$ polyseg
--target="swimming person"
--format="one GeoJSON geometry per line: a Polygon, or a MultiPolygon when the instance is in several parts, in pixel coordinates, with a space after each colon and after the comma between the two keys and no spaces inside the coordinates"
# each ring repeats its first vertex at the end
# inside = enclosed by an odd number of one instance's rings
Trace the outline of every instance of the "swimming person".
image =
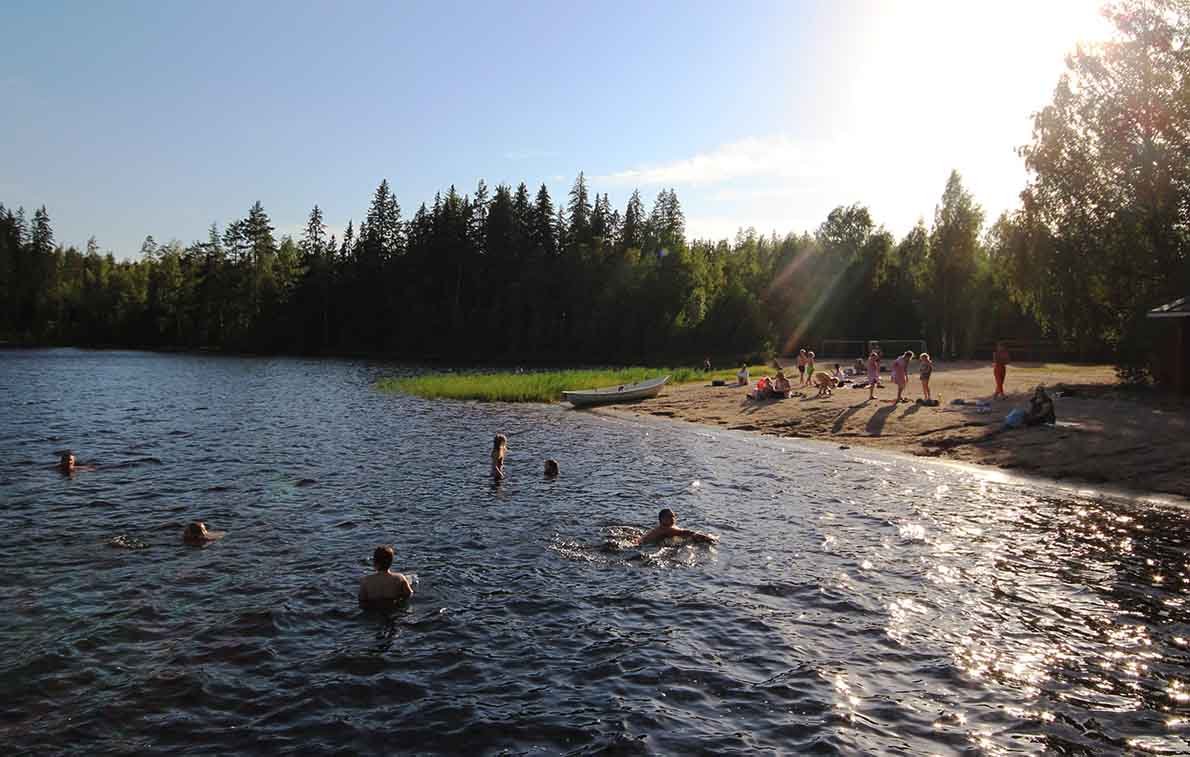
{"type": "Polygon", "coordinates": [[[209,531],[205,523],[201,521],[196,521],[189,524],[186,528],[183,534],[183,543],[193,546],[201,546],[224,537],[226,532],[209,531]]]}
{"type": "Polygon", "coordinates": [[[638,540],[638,546],[655,543],[668,538],[676,537],[687,538],[700,543],[714,543],[719,540],[716,536],[686,529],[675,528],[676,516],[672,509],[667,508],[661,510],[658,515],[659,525],[646,533],[638,540]]]}
{"type": "Polygon", "coordinates": [[[92,471],[97,467],[93,465],[81,465],[77,463],[76,457],[72,451],[68,450],[61,453],[56,469],[61,473],[65,475],[71,475],[77,472],[84,471],[92,471]]]}
{"type": "Polygon", "coordinates": [[[358,597],[361,608],[367,609],[386,606],[394,602],[410,598],[414,592],[412,585],[406,576],[400,573],[395,573],[390,570],[395,554],[391,546],[383,545],[376,548],[373,555],[373,562],[376,572],[361,579],[358,597]]]}
{"type": "Polygon", "coordinates": [[[491,475],[497,482],[505,479],[504,462],[507,451],[508,443],[507,437],[503,434],[496,434],[494,438],[493,447],[491,454],[491,475]]]}
{"type": "Polygon", "coordinates": [[[560,472],[559,463],[554,459],[546,459],[544,465],[544,475],[548,478],[555,478],[559,476],[560,472]]]}

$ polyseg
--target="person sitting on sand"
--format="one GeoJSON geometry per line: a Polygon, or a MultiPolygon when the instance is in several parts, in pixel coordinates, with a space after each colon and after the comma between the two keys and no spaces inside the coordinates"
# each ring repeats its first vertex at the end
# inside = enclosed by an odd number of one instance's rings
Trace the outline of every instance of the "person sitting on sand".
{"type": "Polygon", "coordinates": [[[497,482],[505,479],[504,462],[507,451],[508,440],[504,434],[496,434],[494,438],[493,447],[491,454],[491,475],[497,482]]]}
{"type": "Polygon", "coordinates": [[[548,478],[557,478],[560,474],[560,467],[558,462],[554,459],[546,459],[544,465],[544,475],[548,478]]]}
{"type": "Polygon", "coordinates": [[[746,362],[743,362],[737,374],[738,386],[747,386],[750,382],[749,370],[746,362]]]}
{"type": "Polygon", "coordinates": [[[1024,422],[1026,426],[1033,426],[1043,424],[1054,424],[1056,420],[1053,401],[1045,390],[1043,385],[1038,385],[1030,402],[1030,409],[1025,413],[1024,422]]]}
{"type": "Polygon", "coordinates": [[[837,382],[841,383],[846,380],[846,376],[841,368],[841,364],[835,363],[833,369],[830,374],[832,378],[835,378],[837,382]]]}
{"type": "Polygon", "coordinates": [[[201,546],[224,537],[226,532],[209,531],[205,522],[200,521],[196,521],[189,524],[184,531],[183,536],[183,542],[188,545],[195,546],[201,546]]]}
{"type": "Polygon", "coordinates": [[[924,398],[928,403],[931,399],[929,384],[933,369],[933,364],[930,355],[924,352],[918,356],[920,364],[919,378],[921,382],[924,398]]]}
{"type": "Polygon", "coordinates": [[[757,383],[754,390],[747,395],[749,399],[759,400],[770,399],[773,393],[772,382],[768,376],[763,376],[757,383]]]}
{"type": "Polygon", "coordinates": [[[791,383],[785,375],[783,370],[778,370],[776,377],[772,383],[772,392],[775,397],[783,399],[789,398],[792,387],[791,383]]]}
{"type": "Polygon", "coordinates": [[[383,545],[376,548],[373,555],[373,562],[376,572],[361,579],[358,597],[361,608],[370,609],[378,606],[383,607],[397,601],[408,599],[413,595],[414,591],[410,582],[403,574],[390,571],[395,552],[391,546],[383,545]]]}
{"type": "Polygon", "coordinates": [[[639,539],[638,546],[656,543],[668,538],[683,538],[702,543],[713,543],[718,540],[716,536],[690,530],[675,527],[676,515],[671,509],[667,508],[661,510],[658,515],[659,525],[646,533],[639,539]]]}

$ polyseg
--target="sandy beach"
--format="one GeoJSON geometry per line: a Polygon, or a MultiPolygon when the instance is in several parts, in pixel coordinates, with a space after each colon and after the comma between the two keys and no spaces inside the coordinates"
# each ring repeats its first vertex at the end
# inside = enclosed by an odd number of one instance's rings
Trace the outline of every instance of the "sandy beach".
{"type": "Polygon", "coordinates": [[[1119,388],[1112,366],[1025,363],[1010,365],[1005,386],[1009,396],[991,402],[990,407],[951,404],[956,398],[969,402],[991,399],[994,383],[989,362],[937,363],[931,382],[931,394],[941,405],[927,408],[912,401],[922,396],[914,362],[907,391],[908,403],[893,404],[897,391],[886,373],[873,401],[868,399],[868,388],[839,387],[830,397],[818,398],[815,390],[795,386],[795,396],[785,400],[748,400],[745,387],[692,384],[668,387],[659,398],[609,410],[669,418],[784,437],[799,437],[888,449],[918,455],[1017,470],[1054,479],[1111,485],[1136,490],[1190,497],[1190,405],[1177,397],[1119,388]],[[1057,425],[1003,430],[1001,421],[1015,407],[1026,408],[1034,386],[1065,387],[1066,392],[1054,397],[1057,425]]]}

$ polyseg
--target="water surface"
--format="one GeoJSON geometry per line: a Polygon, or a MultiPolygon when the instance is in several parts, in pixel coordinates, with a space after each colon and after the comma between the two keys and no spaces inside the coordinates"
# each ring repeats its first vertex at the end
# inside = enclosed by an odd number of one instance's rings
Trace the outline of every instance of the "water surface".
{"type": "Polygon", "coordinates": [[[890,455],[653,421],[627,421],[553,407],[434,402],[377,392],[372,382],[403,368],[379,363],[54,350],[0,352],[0,741],[22,752],[314,753],[380,751],[511,753],[1037,753],[1185,752],[1190,703],[1185,510],[1173,504],[1099,495],[890,455]],[[396,569],[417,575],[417,596],[390,616],[360,612],[354,591],[378,542],[397,547],[396,569]],[[615,538],[652,524],[663,505],[678,510],[679,524],[720,534],[718,547],[621,548],[615,538]],[[491,435],[510,432],[509,480],[496,487],[485,477],[491,435]],[[181,529],[198,518],[229,535],[204,550],[180,546],[181,529]],[[52,470],[57,451],[68,448],[99,469],[65,478],[52,470]],[[551,482],[540,476],[546,456],[560,460],[563,476],[551,482]]]}

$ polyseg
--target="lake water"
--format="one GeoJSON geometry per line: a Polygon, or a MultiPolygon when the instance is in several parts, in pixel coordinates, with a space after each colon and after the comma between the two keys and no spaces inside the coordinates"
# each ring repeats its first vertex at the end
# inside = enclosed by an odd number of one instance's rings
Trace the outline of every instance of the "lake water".
{"type": "Polygon", "coordinates": [[[1186,511],[1176,504],[1104,496],[880,453],[665,423],[624,420],[548,406],[432,402],[378,392],[372,382],[402,369],[383,363],[50,350],[0,352],[0,741],[16,752],[351,753],[373,752],[570,753],[985,753],[1187,752],[1190,670],[1186,511]],[[397,569],[417,576],[416,598],[390,616],[359,611],[354,592],[378,543],[395,544],[397,569]],[[651,526],[664,505],[677,510],[680,525],[718,533],[719,546],[617,547],[626,528],[651,526]],[[496,487],[486,476],[491,436],[510,432],[509,480],[496,487]],[[203,550],[180,545],[183,525],[198,518],[229,535],[203,550]],[[99,468],[65,478],[52,467],[64,447],[99,468]],[[544,481],[540,467],[547,456],[561,461],[562,477],[544,481]]]}

